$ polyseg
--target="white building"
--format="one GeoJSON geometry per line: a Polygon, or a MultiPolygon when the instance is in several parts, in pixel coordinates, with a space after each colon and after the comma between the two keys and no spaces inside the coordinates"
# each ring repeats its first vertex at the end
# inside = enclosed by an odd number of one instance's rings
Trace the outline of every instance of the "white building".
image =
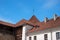
{"type": "Polygon", "coordinates": [[[24,19],[15,24],[8,23],[6,22],[0,21],[0,40],[60,40],[60,17],[55,14],[53,18],[51,19],[49,19],[46,17],[43,22],[41,22],[33,15],[31,19],[30,20],[26,20],[24,19]]]}
{"type": "Polygon", "coordinates": [[[32,23],[29,23],[23,26],[22,39],[23,40],[60,40],[60,17],[59,17],[55,14],[53,19],[49,20],[47,19],[49,18],[45,18],[44,22],[39,22],[35,16],[31,16],[33,17],[28,21],[32,23]],[[28,26],[28,24],[29,24],[29,25],[28,26]]]}

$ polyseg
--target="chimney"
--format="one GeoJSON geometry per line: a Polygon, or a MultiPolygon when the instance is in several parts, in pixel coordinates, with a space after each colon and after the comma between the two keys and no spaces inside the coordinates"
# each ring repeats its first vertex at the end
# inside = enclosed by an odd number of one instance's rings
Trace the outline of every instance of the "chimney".
{"type": "Polygon", "coordinates": [[[44,22],[46,23],[48,20],[47,16],[46,18],[45,16],[44,22]]]}
{"type": "Polygon", "coordinates": [[[56,20],[58,16],[55,14],[54,15],[54,22],[56,20]]]}

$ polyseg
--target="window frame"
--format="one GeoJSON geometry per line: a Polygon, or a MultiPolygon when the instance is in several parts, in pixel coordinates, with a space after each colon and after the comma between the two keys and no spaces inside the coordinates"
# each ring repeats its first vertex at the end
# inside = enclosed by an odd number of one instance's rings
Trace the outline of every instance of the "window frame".
{"type": "Polygon", "coordinates": [[[37,40],[37,36],[34,36],[34,40],[37,40]]]}
{"type": "Polygon", "coordinates": [[[48,34],[44,34],[44,40],[48,40],[48,34]]]}
{"type": "Polygon", "coordinates": [[[33,39],[31,38],[33,37],[29,37],[29,40],[33,39]]]}
{"type": "Polygon", "coordinates": [[[60,32],[56,32],[56,40],[59,40],[60,38],[60,32]]]}

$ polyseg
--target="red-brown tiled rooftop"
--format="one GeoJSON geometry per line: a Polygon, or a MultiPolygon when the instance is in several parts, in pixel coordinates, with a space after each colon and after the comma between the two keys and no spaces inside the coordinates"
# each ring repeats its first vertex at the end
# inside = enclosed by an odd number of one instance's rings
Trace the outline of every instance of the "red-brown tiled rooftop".
{"type": "Polygon", "coordinates": [[[52,28],[60,26],[60,17],[56,17],[58,18],[54,21],[54,19],[49,20],[45,23],[46,22],[41,22],[36,18],[37,17],[33,15],[29,21],[28,19],[28,21],[24,19],[19,22],[15,24],[8,23],[6,22],[0,21],[0,24],[12,27],[18,27],[23,24],[25,24],[23,23],[29,24],[34,26],[33,29],[32,29],[28,32],[35,32],[33,31],[43,30],[48,28],[52,28]],[[35,26],[38,25],[39,27],[37,30],[35,26]]]}

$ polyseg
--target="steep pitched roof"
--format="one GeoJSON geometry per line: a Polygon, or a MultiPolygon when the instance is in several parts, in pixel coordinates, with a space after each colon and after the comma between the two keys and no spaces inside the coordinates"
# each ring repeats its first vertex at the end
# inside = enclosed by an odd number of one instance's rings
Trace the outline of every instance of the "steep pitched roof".
{"type": "Polygon", "coordinates": [[[35,15],[33,15],[29,21],[28,19],[28,21],[24,19],[15,24],[8,23],[6,22],[0,21],[0,24],[12,27],[18,27],[23,24],[26,23],[34,26],[33,29],[29,30],[29,32],[32,32],[42,30],[49,28],[52,28],[60,26],[60,17],[57,17],[57,20],[54,21],[53,19],[49,20],[47,21],[49,22],[44,23],[46,22],[41,22],[37,19],[35,15]],[[38,27],[40,28],[36,28],[36,25],[40,26],[38,27]]]}
{"type": "Polygon", "coordinates": [[[36,17],[34,14],[29,21],[30,22],[35,23],[33,24],[40,22],[36,17]]]}
{"type": "Polygon", "coordinates": [[[36,26],[32,29],[28,31],[31,32],[43,30],[50,28],[52,28],[59,27],[60,25],[60,17],[57,17],[57,20],[54,21],[54,19],[52,19],[45,23],[45,22],[38,23],[40,24],[38,25],[39,27],[40,28],[36,28],[36,26]]]}

